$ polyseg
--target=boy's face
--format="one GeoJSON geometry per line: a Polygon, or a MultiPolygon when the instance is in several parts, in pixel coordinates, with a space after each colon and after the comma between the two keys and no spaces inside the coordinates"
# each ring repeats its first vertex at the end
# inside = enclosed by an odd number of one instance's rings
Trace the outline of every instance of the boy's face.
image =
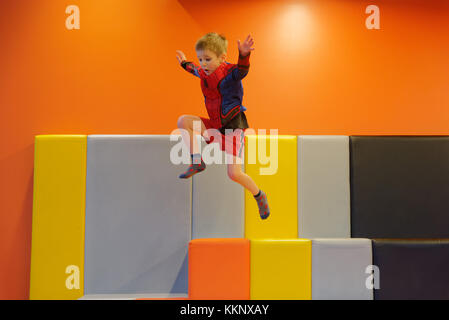
{"type": "Polygon", "coordinates": [[[205,71],[206,75],[209,75],[213,73],[218,66],[225,61],[226,57],[226,54],[224,53],[219,56],[218,56],[213,52],[207,49],[203,49],[205,50],[198,50],[197,53],[201,68],[205,71]]]}

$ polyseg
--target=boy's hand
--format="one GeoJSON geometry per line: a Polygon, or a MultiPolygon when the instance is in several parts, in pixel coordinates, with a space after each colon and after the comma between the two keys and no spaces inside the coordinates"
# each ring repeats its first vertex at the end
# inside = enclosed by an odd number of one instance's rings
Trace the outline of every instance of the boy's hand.
{"type": "Polygon", "coordinates": [[[185,55],[182,51],[178,50],[175,52],[177,53],[176,57],[178,61],[180,64],[184,61],[186,60],[186,56],[185,55]]]}
{"type": "Polygon", "coordinates": [[[251,51],[255,49],[251,47],[254,45],[254,41],[252,37],[249,35],[248,35],[244,42],[241,44],[239,39],[238,41],[238,47],[239,51],[242,56],[246,56],[251,51]]]}

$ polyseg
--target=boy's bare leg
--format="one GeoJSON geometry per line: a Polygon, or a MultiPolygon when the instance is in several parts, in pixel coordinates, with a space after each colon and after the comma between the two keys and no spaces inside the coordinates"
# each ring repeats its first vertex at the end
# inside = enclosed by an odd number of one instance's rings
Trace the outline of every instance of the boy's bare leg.
{"type": "Polygon", "coordinates": [[[269,209],[266,195],[263,191],[259,189],[254,181],[250,176],[243,172],[241,168],[241,164],[237,164],[236,158],[233,156],[233,164],[227,164],[227,169],[229,178],[235,182],[239,183],[241,185],[245,188],[252,193],[257,202],[259,209],[259,213],[262,219],[266,219],[270,214],[270,209],[269,209]]]}
{"type": "Polygon", "coordinates": [[[197,135],[202,135],[206,129],[203,123],[199,117],[191,115],[184,115],[178,118],[178,128],[187,131],[188,135],[183,131],[180,132],[184,141],[189,148],[191,154],[195,154],[199,153],[199,148],[197,140],[195,137],[197,135]],[[201,126],[194,126],[194,122],[197,122],[201,124],[201,126]],[[197,131],[199,127],[201,131],[197,131]]]}
{"type": "Polygon", "coordinates": [[[227,171],[229,178],[235,182],[239,183],[241,185],[254,195],[258,195],[259,189],[256,184],[253,180],[252,178],[242,171],[241,166],[243,165],[235,163],[238,162],[234,156],[232,164],[227,164],[227,171]]]}

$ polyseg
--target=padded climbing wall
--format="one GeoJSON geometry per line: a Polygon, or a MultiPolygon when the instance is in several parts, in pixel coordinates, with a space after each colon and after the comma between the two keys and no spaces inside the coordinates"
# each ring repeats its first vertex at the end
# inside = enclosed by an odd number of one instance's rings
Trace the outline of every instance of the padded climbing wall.
{"type": "MultiPolygon", "coordinates": [[[[193,203],[192,218],[192,239],[205,238],[242,238],[244,235],[244,188],[240,185],[229,178],[227,172],[226,155],[218,149],[218,144],[211,144],[207,145],[203,141],[201,150],[208,155],[215,155],[211,149],[216,147],[215,152],[216,158],[214,163],[206,164],[206,170],[198,174],[194,175],[192,181],[193,185],[192,189],[193,195],[192,199],[193,203]]],[[[203,154],[203,158],[208,157],[203,154]]],[[[243,162],[241,165],[243,170],[243,162]]]]}
{"type": "Polygon", "coordinates": [[[373,291],[366,283],[370,273],[366,273],[367,268],[372,265],[372,255],[371,240],[367,239],[324,239],[312,239],[312,300],[373,300],[373,291]]]}
{"type": "Polygon", "coordinates": [[[186,299],[188,294],[191,299],[386,299],[449,299],[447,268],[449,264],[449,223],[447,192],[449,188],[448,137],[426,137],[262,136],[247,136],[245,150],[245,170],[267,194],[272,214],[266,221],[260,219],[256,202],[250,193],[228,178],[225,164],[209,164],[207,170],[187,180],[178,179],[188,164],[175,165],[171,158],[175,142],[166,135],[42,135],[36,137],[30,294],[30,299],[77,299],[84,295],[83,299],[186,299]],[[380,288],[369,289],[368,285],[371,275],[380,279],[380,288]],[[350,238],[349,235],[375,239],[350,238]]]}
{"type": "Polygon", "coordinates": [[[298,136],[298,236],[308,238],[341,238],[350,237],[350,196],[349,173],[349,138],[345,136],[321,136],[298,136]]]}
{"type": "Polygon", "coordinates": [[[262,240],[251,240],[251,299],[256,300],[311,300],[311,295],[312,270],[311,253],[312,247],[311,240],[306,239],[262,240]]]}
{"type": "Polygon", "coordinates": [[[196,239],[191,241],[189,247],[189,299],[230,299],[237,300],[250,298],[250,243],[249,239],[229,238],[220,239],[215,238],[211,239],[196,239]]]}
{"type": "Polygon", "coordinates": [[[384,238],[449,238],[449,172],[449,137],[429,136],[350,136],[351,172],[351,237],[384,238]]]}
{"type": "Polygon", "coordinates": [[[30,286],[30,299],[34,300],[53,299],[77,299],[83,295],[84,264],[85,193],[87,136],[83,135],[38,135],[35,139],[34,180],[31,255],[30,286]]]}
{"type": "Polygon", "coordinates": [[[250,239],[285,238],[297,238],[298,232],[297,223],[297,137],[284,135],[274,136],[270,135],[264,136],[247,135],[245,139],[245,171],[267,195],[268,202],[270,207],[271,215],[265,220],[261,220],[259,213],[257,204],[251,192],[245,191],[245,237],[250,239]]]}
{"type": "Polygon", "coordinates": [[[173,144],[166,135],[90,135],[88,139],[87,168],[85,290],[86,294],[131,294],[147,293],[164,294],[187,293],[187,247],[191,237],[191,180],[182,180],[178,178],[179,173],[185,170],[187,165],[178,166],[171,163],[169,155],[173,144]]]}
{"type": "Polygon", "coordinates": [[[433,240],[373,240],[373,264],[379,267],[380,288],[374,291],[375,300],[392,300],[396,299],[413,300],[432,300],[449,299],[449,274],[448,270],[449,262],[449,239],[433,240]]]}

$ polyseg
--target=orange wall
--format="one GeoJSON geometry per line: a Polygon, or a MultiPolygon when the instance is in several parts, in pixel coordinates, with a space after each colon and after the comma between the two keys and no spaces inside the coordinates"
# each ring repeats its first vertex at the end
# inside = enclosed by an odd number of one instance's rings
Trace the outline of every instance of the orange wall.
{"type": "Polygon", "coordinates": [[[250,125],[254,128],[278,128],[281,134],[337,134],[341,135],[372,134],[449,134],[449,43],[446,38],[449,27],[449,4],[445,0],[345,1],[282,1],[94,0],[42,1],[2,0],[0,6],[0,299],[28,299],[33,183],[33,141],[36,134],[139,134],[170,133],[176,126],[177,117],[183,113],[206,115],[198,81],[179,67],[175,58],[175,50],[180,49],[195,61],[194,41],[207,31],[219,31],[229,38],[228,61],[235,62],[237,57],[236,39],[243,39],[249,31],[254,36],[256,50],[252,53],[250,74],[244,79],[245,96],[244,103],[250,125]],[[77,4],[81,12],[81,30],[65,30],[65,6],[77,4]],[[366,30],[365,25],[365,9],[371,3],[380,7],[381,30],[366,30]]]}

